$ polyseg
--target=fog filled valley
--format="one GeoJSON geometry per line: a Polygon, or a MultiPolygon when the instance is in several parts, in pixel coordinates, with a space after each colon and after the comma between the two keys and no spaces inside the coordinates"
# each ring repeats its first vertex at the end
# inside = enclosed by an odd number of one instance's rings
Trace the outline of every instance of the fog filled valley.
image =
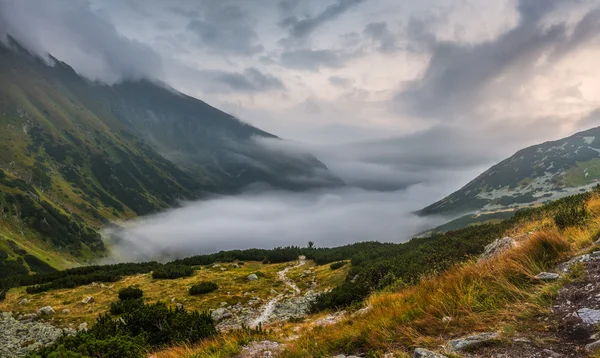
{"type": "Polygon", "coordinates": [[[600,358],[600,86],[600,0],[405,1],[381,0],[126,0],[0,0],[0,358],[501,358],[600,358]]]}

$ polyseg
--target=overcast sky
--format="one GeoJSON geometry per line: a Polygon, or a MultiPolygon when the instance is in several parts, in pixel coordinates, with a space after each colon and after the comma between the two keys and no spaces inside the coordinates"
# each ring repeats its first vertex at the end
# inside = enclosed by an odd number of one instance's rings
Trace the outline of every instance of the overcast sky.
{"type": "MultiPolygon", "coordinates": [[[[45,57],[49,53],[73,66],[76,71],[87,78],[109,84],[143,78],[155,80],[203,100],[265,130],[289,140],[285,150],[307,147],[349,184],[361,187],[359,191],[337,192],[340,205],[357,207],[356,218],[362,218],[366,213],[390,210],[389,202],[376,193],[365,194],[364,189],[390,190],[397,201],[411,200],[402,206],[404,212],[422,207],[460,187],[486,168],[524,147],[600,125],[600,0],[130,0],[0,0],[0,35],[10,34],[31,51],[45,57]]],[[[313,200],[302,217],[303,226],[320,227],[311,215],[318,209],[337,217],[337,207],[320,204],[328,195],[319,192],[313,197],[270,196],[259,198],[288,213],[296,220],[294,208],[304,200],[313,200]]],[[[237,205],[236,199],[204,203],[197,209],[211,211],[212,205],[237,205]]],[[[365,226],[386,225],[379,215],[365,226]]],[[[419,224],[408,218],[404,222],[415,229],[419,224]]],[[[247,214],[239,214],[239,223],[245,222],[247,214]]],[[[319,234],[329,239],[329,228],[319,234]]]]}

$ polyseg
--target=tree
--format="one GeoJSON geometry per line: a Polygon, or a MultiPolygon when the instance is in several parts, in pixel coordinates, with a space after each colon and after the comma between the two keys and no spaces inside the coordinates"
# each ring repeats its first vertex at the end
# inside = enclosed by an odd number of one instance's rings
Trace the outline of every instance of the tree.
{"type": "Polygon", "coordinates": [[[308,247],[309,249],[313,249],[314,247],[314,243],[313,241],[309,241],[308,243],[308,247]]]}

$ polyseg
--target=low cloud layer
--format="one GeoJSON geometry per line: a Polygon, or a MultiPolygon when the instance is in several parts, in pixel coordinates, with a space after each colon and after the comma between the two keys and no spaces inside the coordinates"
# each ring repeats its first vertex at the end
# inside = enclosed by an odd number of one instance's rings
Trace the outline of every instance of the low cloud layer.
{"type": "Polygon", "coordinates": [[[335,246],[364,241],[402,242],[433,224],[441,222],[414,217],[409,211],[418,209],[418,204],[433,198],[424,187],[398,192],[386,193],[350,188],[302,193],[270,191],[218,198],[186,204],[181,208],[162,214],[127,223],[123,228],[108,230],[107,234],[120,239],[114,249],[116,261],[186,256],[223,250],[253,248],[269,248],[291,245],[305,246],[309,240],[321,247],[335,246]]]}

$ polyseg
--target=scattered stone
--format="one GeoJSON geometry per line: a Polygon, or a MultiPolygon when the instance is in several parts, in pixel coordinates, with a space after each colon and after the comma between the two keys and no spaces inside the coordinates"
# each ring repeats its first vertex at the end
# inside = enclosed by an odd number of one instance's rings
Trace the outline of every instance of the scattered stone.
{"type": "Polygon", "coordinates": [[[356,316],[363,315],[371,311],[372,310],[372,306],[369,305],[369,306],[363,308],[356,311],[353,315],[356,316]]]}
{"type": "Polygon", "coordinates": [[[211,316],[215,322],[219,322],[227,318],[233,317],[230,311],[224,308],[219,308],[213,311],[212,310],[211,316]]]}
{"type": "Polygon", "coordinates": [[[250,274],[247,276],[247,280],[250,281],[254,281],[258,280],[258,276],[257,275],[253,273],[254,274],[250,274]]]}
{"type": "Polygon", "coordinates": [[[556,273],[542,272],[540,273],[533,278],[535,279],[545,281],[550,281],[557,280],[560,276],[556,273]]]}
{"type": "Polygon", "coordinates": [[[62,312],[62,314],[69,314],[70,312],[70,310],[68,309],[64,309],[60,312],[62,312]]]}
{"type": "Polygon", "coordinates": [[[507,236],[500,239],[497,239],[493,242],[485,246],[484,253],[480,256],[479,261],[484,261],[498,256],[517,245],[516,241],[512,238],[507,236]]]}
{"type": "Polygon", "coordinates": [[[54,315],[55,313],[54,309],[50,306],[46,306],[39,308],[37,313],[39,314],[37,315],[46,315],[51,316],[49,315],[54,315]]]}
{"type": "Polygon", "coordinates": [[[447,358],[446,356],[426,349],[420,348],[418,348],[414,350],[413,358],[447,358]]]}
{"type": "Polygon", "coordinates": [[[278,342],[268,341],[255,341],[242,348],[242,351],[239,357],[242,358],[270,357],[276,356],[277,352],[281,350],[282,346],[278,342]]]}
{"type": "Polygon", "coordinates": [[[4,312],[0,314],[0,357],[16,357],[18,358],[26,356],[29,352],[50,344],[63,335],[71,335],[76,332],[71,329],[61,329],[40,321],[17,321],[10,312],[4,312]]]}
{"type": "Polygon", "coordinates": [[[339,322],[343,319],[346,314],[346,311],[340,311],[320,319],[316,320],[314,323],[315,326],[325,326],[335,324],[339,322]]]}
{"type": "Polygon", "coordinates": [[[494,332],[487,332],[485,333],[477,334],[452,340],[448,342],[450,350],[455,351],[466,351],[474,349],[483,346],[489,345],[494,343],[498,341],[499,337],[498,333],[494,332]]]}
{"type": "Polygon", "coordinates": [[[600,321],[600,310],[591,309],[587,308],[582,308],[577,311],[577,314],[585,324],[591,325],[595,325],[599,323],[600,321]]]}
{"type": "Polygon", "coordinates": [[[590,343],[585,346],[585,350],[589,353],[595,353],[600,351],[600,340],[590,343]]]}
{"type": "Polygon", "coordinates": [[[452,321],[453,320],[452,317],[448,316],[444,316],[442,319],[443,324],[444,323],[448,323],[452,321]]]}
{"type": "Polygon", "coordinates": [[[18,304],[21,305],[22,305],[26,304],[30,302],[27,298],[22,299],[21,302],[20,300],[18,304]]]}
{"type": "Polygon", "coordinates": [[[88,330],[88,326],[86,322],[81,323],[78,327],[77,330],[78,331],[86,331],[88,330]]]}
{"type": "Polygon", "coordinates": [[[84,304],[92,303],[96,300],[91,296],[88,296],[84,298],[81,302],[84,304]]]}
{"type": "Polygon", "coordinates": [[[180,309],[183,308],[183,304],[178,302],[177,304],[176,302],[176,308],[180,309]]]}
{"type": "Polygon", "coordinates": [[[100,283],[99,287],[100,285],[100,288],[105,288],[106,286],[102,283],[100,283]]]}
{"type": "Polygon", "coordinates": [[[221,307],[225,307],[228,306],[228,303],[226,302],[221,302],[220,305],[221,307]]]}

